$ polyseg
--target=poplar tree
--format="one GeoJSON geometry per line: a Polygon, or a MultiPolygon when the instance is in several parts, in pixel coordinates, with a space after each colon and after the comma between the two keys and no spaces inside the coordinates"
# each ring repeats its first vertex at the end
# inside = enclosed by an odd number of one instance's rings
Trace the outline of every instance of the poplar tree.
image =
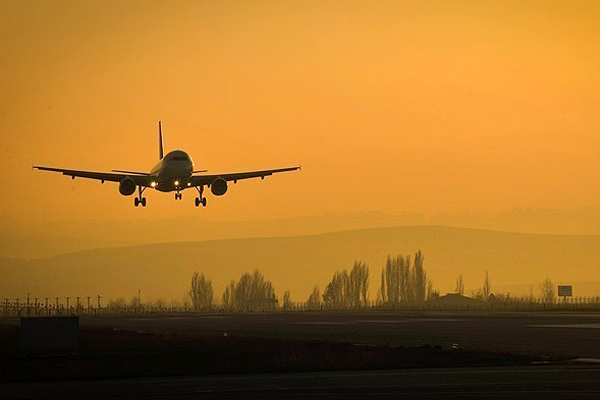
{"type": "Polygon", "coordinates": [[[192,276],[191,283],[191,287],[189,293],[192,303],[193,308],[197,311],[203,308],[209,309],[212,307],[213,299],[213,289],[211,280],[206,278],[203,273],[195,272],[192,276]]]}
{"type": "Polygon", "coordinates": [[[310,310],[316,310],[320,308],[321,304],[321,300],[320,291],[317,285],[313,289],[313,290],[306,303],[306,308],[310,310]]]}

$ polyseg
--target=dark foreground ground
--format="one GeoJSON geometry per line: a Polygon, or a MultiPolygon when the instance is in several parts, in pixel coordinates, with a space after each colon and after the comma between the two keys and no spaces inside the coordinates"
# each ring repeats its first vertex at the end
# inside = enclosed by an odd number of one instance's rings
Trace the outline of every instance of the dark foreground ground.
{"type": "Polygon", "coordinates": [[[567,360],[581,357],[600,358],[600,315],[589,314],[381,313],[283,313],[267,314],[146,315],[90,318],[81,319],[81,345],[76,357],[41,355],[23,356],[19,346],[18,320],[0,320],[0,381],[0,398],[186,398],[311,397],[336,398],[395,397],[402,394],[426,398],[600,398],[600,364],[582,365],[567,360]],[[450,349],[452,342],[461,345],[458,354],[450,349]]]}
{"type": "Polygon", "coordinates": [[[113,378],[194,374],[223,374],[257,372],[289,372],[335,370],[418,368],[503,366],[508,365],[527,365],[546,360],[537,357],[463,349],[458,350],[448,347],[426,345],[415,347],[359,344],[318,340],[277,339],[226,335],[203,335],[196,333],[153,333],[116,330],[108,328],[85,328],[80,331],[81,343],[76,352],[22,351],[19,347],[19,331],[15,328],[0,329],[0,382],[18,381],[113,378]]]}
{"type": "Polygon", "coordinates": [[[12,383],[0,385],[0,399],[26,398],[31,399],[259,399],[319,398],[324,399],[364,399],[369,398],[388,399],[600,399],[600,368],[568,366],[528,367],[423,369],[294,373],[187,376],[156,378],[122,379],[24,383],[12,383]]]}

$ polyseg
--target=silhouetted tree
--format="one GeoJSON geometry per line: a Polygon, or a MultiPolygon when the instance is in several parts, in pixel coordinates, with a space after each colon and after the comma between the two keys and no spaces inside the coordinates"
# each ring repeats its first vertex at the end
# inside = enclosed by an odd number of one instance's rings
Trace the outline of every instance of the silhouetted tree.
{"type": "MultiPolygon", "coordinates": [[[[385,303],[388,301],[387,298],[387,291],[385,282],[386,280],[386,270],[387,262],[386,265],[382,269],[381,275],[380,288],[378,294],[378,302],[379,300],[383,303],[385,303]]],[[[390,257],[388,254],[388,261],[390,257]]]]}
{"type": "Polygon", "coordinates": [[[318,286],[313,287],[313,291],[309,297],[306,303],[306,308],[310,310],[316,310],[320,308],[321,304],[321,299],[320,292],[318,286]]]}
{"type": "Polygon", "coordinates": [[[229,284],[226,287],[224,291],[222,299],[223,307],[233,309],[234,307],[234,297],[235,285],[235,281],[231,280],[229,284]]]}
{"type": "Polygon", "coordinates": [[[440,297],[440,294],[438,290],[434,290],[432,287],[431,291],[428,292],[428,300],[432,300],[437,299],[440,297]]]}
{"type": "Polygon", "coordinates": [[[542,283],[540,283],[539,287],[541,294],[541,298],[544,303],[548,303],[551,304],[554,302],[555,298],[555,290],[554,285],[552,281],[548,276],[542,283]]]}
{"type": "Polygon", "coordinates": [[[411,264],[410,256],[408,255],[404,257],[400,256],[398,262],[399,260],[399,264],[400,288],[400,301],[414,301],[414,292],[412,287],[412,283],[411,264]]]}
{"type": "Polygon", "coordinates": [[[463,277],[461,273],[457,278],[456,281],[456,285],[455,292],[463,296],[465,287],[464,286],[463,277]]]}
{"type": "Polygon", "coordinates": [[[420,249],[415,255],[414,264],[411,268],[411,260],[410,256],[399,255],[394,258],[389,254],[385,265],[382,271],[380,289],[379,293],[383,302],[392,303],[411,301],[424,301],[429,297],[428,293],[431,293],[432,289],[428,280],[424,264],[424,255],[420,249]]]}
{"type": "Polygon", "coordinates": [[[331,281],[327,286],[323,295],[323,300],[326,306],[336,308],[344,308],[348,306],[347,297],[349,277],[347,271],[345,270],[341,272],[336,270],[331,281]]]}
{"type": "Polygon", "coordinates": [[[352,307],[357,309],[361,307],[366,307],[368,303],[369,270],[368,264],[359,261],[355,261],[354,265],[349,275],[347,295],[348,295],[348,299],[347,303],[352,307]]]}
{"type": "Polygon", "coordinates": [[[412,282],[414,297],[413,295],[414,300],[420,302],[425,301],[426,297],[426,293],[427,281],[426,272],[424,268],[424,257],[421,249],[415,254],[413,267],[412,272],[412,282]]]}
{"type": "Polygon", "coordinates": [[[336,271],[331,281],[327,286],[323,295],[323,299],[326,306],[330,308],[356,308],[365,307],[368,303],[369,269],[366,263],[355,261],[355,262],[349,274],[346,270],[340,271],[336,271]]]}
{"type": "Polygon", "coordinates": [[[286,310],[292,310],[294,305],[291,299],[291,296],[290,291],[285,291],[283,297],[283,309],[286,310]]]}
{"type": "Polygon", "coordinates": [[[155,300],[153,305],[154,309],[158,311],[162,311],[166,309],[167,305],[166,300],[163,298],[159,298],[155,300]]]}
{"type": "Polygon", "coordinates": [[[482,290],[482,294],[484,299],[487,300],[490,298],[491,290],[492,285],[491,284],[489,277],[489,273],[486,269],[482,290]]]}
{"type": "Polygon", "coordinates": [[[130,305],[134,310],[139,311],[141,307],[141,305],[139,297],[136,295],[131,298],[130,305]]]}
{"type": "Polygon", "coordinates": [[[259,309],[270,310],[276,308],[277,300],[274,288],[271,282],[265,280],[263,275],[258,269],[251,273],[243,273],[238,282],[233,281],[227,286],[223,295],[223,306],[236,309],[259,309]]]}
{"type": "Polygon", "coordinates": [[[391,255],[388,255],[385,266],[382,270],[380,294],[381,293],[382,302],[397,303],[401,300],[400,287],[401,274],[400,269],[402,255],[392,259],[391,255]]]}
{"type": "Polygon", "coordinates": [[[195,272],[192,277],[191,282],[191,287],[189,293],[192,303],[193,309],[197,311],[204,308],[208,310],[212,307],[213,299],[213,292],[212,283],[210,279],[208,279],[202,274],[195,272]]]}
{"type": "Polygon", "coordinates": [[[435,298],[439,297],[439,292],[438,294],[433,288],[433,282],[430,280],[428,280],[427,287],[426,300],[432,300],[434,297],[436,293],[437,293],[437,297],[435,298]]]}
{"type": "Polygon", "coordinates": [[[126,311],[127,305],[127,303],[124,297],[120,297],[118,298],[109,300],[106,307],[111,312],[122,312],[126,311]]]}

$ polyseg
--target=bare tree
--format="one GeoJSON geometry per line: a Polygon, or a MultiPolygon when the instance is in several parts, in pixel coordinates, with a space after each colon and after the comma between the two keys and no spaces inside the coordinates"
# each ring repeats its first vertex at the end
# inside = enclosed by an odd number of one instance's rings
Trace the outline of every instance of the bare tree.
{"type": "MultiPolygon", "coordinates": [[[[378,295],[378,300],[381,300],[382,303],[386,303],[388,301],[385,280],[386,282],[386,267],[384,267],[383,269],[382,267],[381,278],[380,287],[378,295]]],[[[390,258],[390,256],[389,255],[388,258],[388,262],[390,258]]]]}
{"type": "Polygon", "coordinates": [[[550,304],[554,303],[555,297],[555,290],[554,285],[552,281],[548,276],[542,283],[540,283],[539,287],[541,294],[541,298],[544,303],[548,303],[550,304]]]}
{"type": "Polygon", "coordinates": [[[191,287],[189,293],[192,302],[192,306],[195,311],[199,311],[201,309],[206,309],[210,310],[212,306],[213,302],[213,289],[211,280],[206,278],[203,273],[195,272],[192,277],[191,282],[191,287]]]}
{"type": "Polygon", "coordinates": [[[230,308],[243,310],[244,309],[257,309],[270,310],[276,308],[277,300],[274,287],[270,281],[265,280],[260,270],[256,270],[252,273],[243,273],[238,282],[232,281],[226,288],[223,295],[223,305],[230,308]]]}
{"type": "Polygon", "coordinates": [[[386,261],[386,264],[382,270],[380,293],[383,302],[394,303],[410,301],[425,301],[433,288],[428,288],[429,283],[424,265],[424,255],[420,249],[415,255],[412,268],[410,256],[399,255],[394,258],[389,255],[386,261]]]}
{"type": "Polygon", "coordinates": [[[396,303],[400,302],[400,277],[401,279],[400,270],[401,256],[397,256],[396,258],[392,258],[389,254],[386,261],[386,264],[382,270],[381,285],[381,297],[383,302],[396,303]]]}
{"type": "MultiPolygon", "coordinates": [[[[433,299],[436,292],[434,291],[433,286],[433,282],[430,280],[428,280],[427,287],[426,300],[428,300],[428,301],[433,299]]],[[[439,293],[438,296],[439,298],[439,293]]]]}
{"type": "Polygon", "coordinates": [[[106,307],[109,311],[116,312],[125,312],[128,306],[126,301],[124,297],[120,297],[118,298],[109,300],[106,307]]]}
{"type": "Polygon", "coordinates": [[[400,286],[400,301],[414,301],[414,293],[412,285],[411,263],[410,256],[404,256],[406,257],[399,256],[398,260],[399,264],[400,286]]]}
{"type": "Polygon", "coordinates": [[[366,307],[368,300],[369,270],[368,265],[364,263],[356,260],[349,275],[348,284],[348,288],[346,292],[347,296],[347,302],[352,308],[358,309],[362,307],[366,307]]]}
{"type": "Polygon", "coordinates": [[[463,295],[464,293],[465,288],[464,286],[463,277],[461,273],[457,278],[456,281],[456,285],[455,292],[460,295],[463,295]]]}
{"type": "Polygon", "coordinates": [[[223,307],[233,309],[234,307],[234,297],[235,285],[235,281],[231,280],[229,284],[226,286],[222,299],[223,307]]]}
{"type": "Polygon", "coordinates": [[[139,311],[141,307],[141,305],[139,297],[137,295],[132,297],[130,303],[131,307],[137,311],[139,311]]]}
{"type": "Polygon", "coordinates": [[[306,303],[306,305],[307,309],[312,310],[316,310],[320,308],[321,304],[321,300],[320,291],[317,285],[313,289],[313,290],[306,303]]]}
{"type": "Polygon", "coordinates": [[[414,295],[413,297],[415,301],[421,302],[425,301],[426,295],[427,281],[426,272],[424,268],[424,257],[421,249],[415,254],[413,267],[412,272],[412,283],[414,295]]]}
{"type": "Polygon", "coordinates": [[[489,277],[489,271],[486,270],[482,290],[482,294],[484,299],[487,300],[490,298],[491,290],[492,285],[491,284],[489,277]]]}
{"type": "Polygon", "coordinates": [[[153,306],[156,311],[163,311],[166,309],[167,305],[166,300],[163,298],[159,298],[155,300],[153,306]]]}
{"type": "Polygon", "coordinates": [[[331,308],[346,308],[348,305],[348,289],[349,277],[347,271],[336,271],[331,281],[327,286],[323,295],[323,300],[326,305],[331,308]]]}
{"type": "Polygon", "coordinates": [[[291,299],[291,296],[290,291],[285,291],[283,297],[283,309],[286,310],[292,310],[294,305],[291,299]]]}

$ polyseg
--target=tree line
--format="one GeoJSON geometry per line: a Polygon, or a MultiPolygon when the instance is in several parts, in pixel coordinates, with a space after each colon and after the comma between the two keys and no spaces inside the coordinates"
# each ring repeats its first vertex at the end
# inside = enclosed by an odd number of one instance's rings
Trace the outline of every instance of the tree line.
{"type": "MultiPolygon", "coordinates": [[[[424,264],[424,254],[419,250],[414,256],[414,261],[407,255],[388,256],[386,263],[381,272],[381,285],[378,295],[378,301],[385,303],[420,302],[430,299],[434,293],[432,281],[428,279],[424,264]]],[[[307,309],[361,309],[369,305],[370,266],[363,261],[355,261],[350,270],[339,270],[335,272],[321,296],[319,287],[315,286],[312,292],[304,304],[307,309]]],[[[243,273],[238,281],[233,280],[227,285],[221,299],[221,304],[224,308],[238,310],[257,310],[290,309],[296,304],[292,301],[290,292],[286,291],[280,304],[273,285],[258,269],[251,273],[243,273]]],[[[202,273],[196,271],[192,276],[189,293],[192,306],[195,310],[207,310],[214,306],[212,281],[202,273]]]]}
{"type": "MultiPolygon", "coordinates": [[[[363,309],[369,307],[370,267],[364,261],[354,261],[353,268],[335,271],[322,294],[316,284],[307,300],[302,302],[294,302],[289,291],[285,291],[280,302],[274,286],[259,270],[243,273],[237,281],[233,280],[225,287],[220,303],[223,308],[234,310],[260,310],[269,311],[279,309],[288,310],[297,308],[298,304],[302,304],[302,308],[312,310],[323,309],[363,309]]],[[[412,256],[399,254],[395,256],[389,255],[381,270],[380,283],[376,299],[378,305],[391,306],[395,304],[425,302],[439,297],[439,292],[434,290],[432,281],[426,273],[424,253],[420,250],[412,256]]],[[[195,272],[192,276],[188,295],[194,310],[211,310],[215,305],[212,283],[203,273],[195,272]]],[[[479,300],[493,300],[492,285],[487,270],[481,288],[472,293],[472,297],[479,300]]],[[[539,287],[542,300],[546,303],[552,303],[556,296],[552,281],[548,277],[539,287]]],[[[458,275],[456,282],[455,294],[464,295],[464,284],[462,275],[458,275]]]]}

